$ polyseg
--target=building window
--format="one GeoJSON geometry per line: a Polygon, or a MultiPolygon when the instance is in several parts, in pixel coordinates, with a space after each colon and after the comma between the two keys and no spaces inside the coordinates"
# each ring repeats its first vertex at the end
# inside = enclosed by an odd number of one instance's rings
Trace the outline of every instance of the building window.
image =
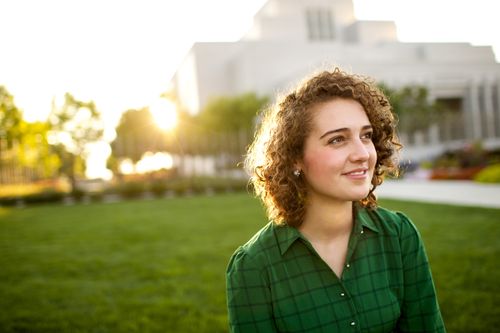
{"type": "Polygon", "coordinates": [[[331,10],[326,8],[317,8],[311,9],[311,8],[306,10],[306,19],[308,32],[308,36],[309,40],[332,40],[335,38],[334,23],[333,16],[331,10]]]}

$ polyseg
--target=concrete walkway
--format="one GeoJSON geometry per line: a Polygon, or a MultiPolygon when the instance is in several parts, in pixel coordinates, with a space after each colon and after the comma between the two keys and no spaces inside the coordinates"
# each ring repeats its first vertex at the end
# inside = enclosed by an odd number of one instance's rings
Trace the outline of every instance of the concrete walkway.
{"type": "Polygon", "coordinates": [[[411,180],[387,180],[374,191],[381,198],[385,198],[449,204],[458,205],[500,208],[500,184],[482,184],[469,181],[434,181],[413,179],[411,180]]]}

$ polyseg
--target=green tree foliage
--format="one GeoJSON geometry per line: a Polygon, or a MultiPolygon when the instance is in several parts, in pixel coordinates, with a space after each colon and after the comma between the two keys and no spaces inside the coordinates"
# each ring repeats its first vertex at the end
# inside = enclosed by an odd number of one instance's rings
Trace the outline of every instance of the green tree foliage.
{"type": "Polygon", "coordinates": [[[254,93],[246,93],[235,96],[223,96],[211,99],[207,104],[197,115],[191,115],[181,110],[178,111],[179,125],[170,146],[172,152],[182,155],[185,154],[208,154],[233,153],[237,155],[241,155],[250,141],[258,113],[269,101],[267,97],[259,97],[254,93]]]}
{"type": "Polygon", "coordinates": [[[268,97],[259,97],[254,93],[247,93],[235,96],[223,96],[211,99],[207,104],[198,114],[192,115],[179,108],[178,113],[179,124],[169,147],[170,151],[180,155],[187,154],[207,154],[211,155],[215,154],[219,154],[223,152],[228,153],[241,154],[250,140],[258,112],[268,103],[268,97]]]}
{"type": "Polygon", "coordinates": [[[399,130],[407,134],[412,135],[416,132],[425,130],[439,117],[439,113],[441,110],[441,106],[437,103],[430,100],[427,88],[422,86],[405,86],[398,90],[390,88],[382,84],[381,87],[388,97],[393,108],[394,113],[399,117],[399,130]]]}
{"type": "Polygon", "coordinates": [[[259,97],[254,93],[246,93],[232,97],[221,97],[213,99],[202,109],[196,120],[204,130],[211,132],[237,132],[240,130],[249,130],[253,128],[257,112],[263,108],[270,100],[266,97],[259,97]]]}
{"type": "Polygon", "coordinates": [[[14,98],[5,87],[0,85],[0,167],[19,168],[27,168],[33,171],[31,177],[40,178],[45,178],[55,176],[60,165],[60,160],[53,151],[48,141],[48,132],[51,126],[46,122],[28,122],[24,120],[22,111],[15,105],[14,98]]]}
{"type": "Polygon", "coordinates": [[[62,165],[69,165],[68,169],[65,167],[60,170],[69,176],[74,186],[75,176],[82,174],[85,170],[84,163],[88,154],[87,145],[98,141],[102,138],[103,132],[103,124],[100,114],[93,101],[84,102],[77,99],[69,93],[65,93],[64,102],[60,107],[53,105],[49,120],[51,127],[51,136],[55,144],[63,145],[66,152],[63,152],[60,148],[55,150],[62,162],[62,165]]]}
{"type": "MultiPolygon", "coordinates": [[[[221,97],[213,99],[197,115],[192,115],[185,111],[178,105],[177,107],[178,125],[176,129],[170,132],[162,131],[156,124],[148,108],[134,109],[124,112],[116,129],[117,136],[111,144],[112,150],[112,155],[108,161],[108,165],[115,173],[121,159],[130,158],[133,162],[137,162],[145,152],[167,151],[178,155],[193,154],[211,154],[215,152],[220,152],[220,147],[216,146],[223,140],[227,145],[238,143],[223,138],[231,133],[231,138],[243,141],[240,137],[234,134],[251,132],[254,126],[255,118],[259,110],[263,108],[268,101],[267,97],[258,98],[255,93],[247,93],[242,95],[231,97],[221,97]]],[[[171,94],[164,94],[162,97],[175,101],[171,94]]]]}
{"type": "Polygon", "coordinates": [[[58,154],[55,152],[54,147],[49,144],[48,139],[48,133],[50,129],[50,125],[46,122],[36,122],[30,123],[23,120],[21,123],[21,135],[19,141],[18,160],[21,165],[32,169],[36,169],[39,177],[48,178],[55,176],[59,171],[61,164],[61,160],[58,154]]]}
{"type": "Polygon", "coordinates": [[[123,113],[116,129],[116,138],[111,144],[113,159],[129,158],[136,163],[141,158],[144,153],[165,150],[168,142],[167,134],[157,126],[148,108],[143,108],[138,110],[132,109],[123,113]]]}
{"type": "Polygon", "coordinates": [[[75,182],[74,176],[78,175],[79,176],[83,175],[84,171],[84,166],[85,160],[80,156],[74,154],[68,151],[65,145],[61,143],[51,145],[51,151],[57,156],[59,160],[57,172],[61,175],[65,175],[70,177],[74,187],[74,180],[75,182]]]}
{"type": "Polygon", "coordinates": [[[23,120],[22,112],[16,106],[14,102],[14,98],[8,91],[4,86],[0,86],[0,140],[6,140],[7,143],[6,148],[12,148],[13,142],[21,137],[21,124],[23,120]]]}

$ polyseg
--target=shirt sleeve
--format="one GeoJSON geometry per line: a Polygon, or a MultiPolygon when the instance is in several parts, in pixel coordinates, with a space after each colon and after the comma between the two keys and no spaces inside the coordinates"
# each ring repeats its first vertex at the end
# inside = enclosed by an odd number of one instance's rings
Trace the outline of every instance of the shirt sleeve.
{"type": "Polygon", "coordinates": [[[404,214],[398,213],[402,221],[400,236],[400,241],[402,254],[404,285],[404,294],[401,306],[401,314],[398,324],[398,332],[446,332],[437,300],[436,293],[428,260],[422,240],[418,231],[411,221],[404,214]]]}
{"type": "Polygon", "coordinates": [[[227,300],[230,332],[277,332],[274,322],[269,285],[263,273],[263,268],[256,265],[252,259],[246,254],[242,248],[239,248],[231,258],[228,267],[226,275],[226,282],[227,300]]]}

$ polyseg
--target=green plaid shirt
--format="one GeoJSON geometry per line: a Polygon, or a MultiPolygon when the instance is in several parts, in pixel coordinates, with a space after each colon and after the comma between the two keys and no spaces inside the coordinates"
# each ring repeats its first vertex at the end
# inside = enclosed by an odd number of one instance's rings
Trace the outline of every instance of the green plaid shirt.
{"type": "Polygon", "coordinates": [[[418,231],[406,216],[380,208],[374,211],[357,208],[354,225],[349,241],[346,263],[340,280],[319,256],[310,243],[296,228],[269,223],[248,242],[237,249],[230,261],[227,271],[227,295],[230,330],[236,332],[445,332],[427,257],[418,231]]]}

